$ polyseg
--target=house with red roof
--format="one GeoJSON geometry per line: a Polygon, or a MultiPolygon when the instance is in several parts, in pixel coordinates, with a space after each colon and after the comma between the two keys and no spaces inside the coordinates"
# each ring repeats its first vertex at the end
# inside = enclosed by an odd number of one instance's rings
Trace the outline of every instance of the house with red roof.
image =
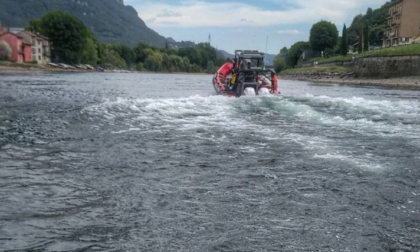
{"type": "Polygon", "coordinates": [[[20,63],[27,62],[31,62],[32,60],[31,47],[31,43],[25,40],[20,36],[16,34],[9,32],[4,33],[0,34],[0,41],[2,40],[9,44],[10,48],[12,49],[12,53],[10,59],[9,57],[9,61],[11,61],[20,63]]]}
{"type": "Polygon", "coordinates": [[[32,62],[31,43],[26,40],[21,36],[10,32],[5,29],[2,28],[0,22],[0,41],[5,41],[10,47],[12,51],[11,57],[7,60],[20,63],[27,62],[32,62]]]}

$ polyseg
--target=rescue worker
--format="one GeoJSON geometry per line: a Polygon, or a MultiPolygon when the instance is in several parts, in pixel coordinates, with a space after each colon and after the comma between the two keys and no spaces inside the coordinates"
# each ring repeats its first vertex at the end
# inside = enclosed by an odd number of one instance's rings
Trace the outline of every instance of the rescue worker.
{"type": "Polygon", "coordinates": [[[227,62],[222,66],[219,69],[216,73],[213,79],[213,83],[215,84],[215,88],[217,87],[218,92],[226,90],[225,89],[225,81],[230,74],[232,74],[232,71],[234,67],[234,62],[232,59],[228,58],[227,57],[227,62]]]}

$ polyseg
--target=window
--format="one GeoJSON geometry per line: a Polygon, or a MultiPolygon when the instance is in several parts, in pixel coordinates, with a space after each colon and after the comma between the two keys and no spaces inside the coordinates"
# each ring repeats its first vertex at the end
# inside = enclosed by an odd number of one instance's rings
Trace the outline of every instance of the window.
{"type": "Polygon", "coordinates": [[[36,54],[36,49],[34,48],[32,48],[32,54],[36,54]]]}
{"type": "Polygon", "coordinates": [[[39,47],[38,49],[38,53],[41,53],[41,49],[39,47]]]}
{"type": "Polygon", "coordinates": [[[42,60],[41,56],[38,56],[38,60],[41,61],[42,60]]]}

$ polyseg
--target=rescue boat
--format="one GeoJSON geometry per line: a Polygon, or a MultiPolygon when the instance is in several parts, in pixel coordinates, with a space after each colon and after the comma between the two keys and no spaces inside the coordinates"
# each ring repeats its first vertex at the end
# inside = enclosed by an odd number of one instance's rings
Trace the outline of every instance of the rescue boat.
{"type": "Polygon", "coordinates": [[[216,93],[230,97],[250,96],[274,94],[281,94],[278,90],[278,81],[276,73],[270,69],[266,69],[264,65],[264,53],[258,52],[259,51],[235,50],[235,59],[229,59],[223,66],[218,69],[213,78],[213,83],[216,93]]]}

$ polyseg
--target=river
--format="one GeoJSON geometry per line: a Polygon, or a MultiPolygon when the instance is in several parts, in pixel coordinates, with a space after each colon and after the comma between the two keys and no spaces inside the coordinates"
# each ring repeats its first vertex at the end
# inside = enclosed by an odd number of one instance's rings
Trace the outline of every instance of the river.
{"type": "Polygon", "coordinates": [[[281,96],[228,98],[215,95],[209,75],[10,72],[0,72],[0,251],[420,251],[420,91],[354,86],[326,85],[305,82],[279,81],[281,96]]]}

